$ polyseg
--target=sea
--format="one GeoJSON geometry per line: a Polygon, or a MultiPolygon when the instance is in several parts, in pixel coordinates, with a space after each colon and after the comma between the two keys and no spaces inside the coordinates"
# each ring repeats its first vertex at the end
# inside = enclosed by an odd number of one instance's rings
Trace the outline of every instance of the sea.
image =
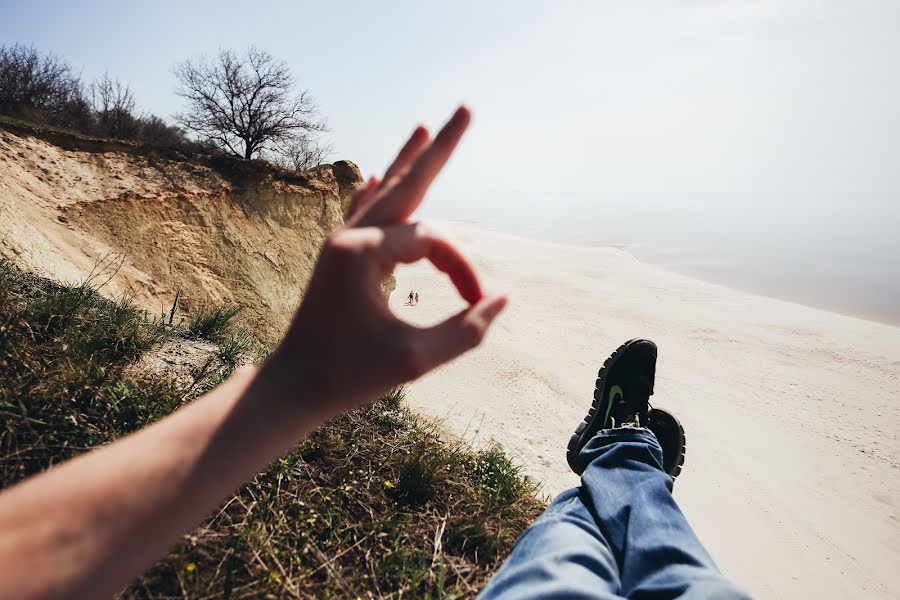
{"type": "Polygon", "coordinates": [[[430,206],[425,216],[471,223],[487,229],[555,242],[594,245],[613,245],[624,248],[642,260],[707,281],[900,327],[900,194],[863,192],[855,193],[538,193],[504,191],[444,196],[430,206]]]}

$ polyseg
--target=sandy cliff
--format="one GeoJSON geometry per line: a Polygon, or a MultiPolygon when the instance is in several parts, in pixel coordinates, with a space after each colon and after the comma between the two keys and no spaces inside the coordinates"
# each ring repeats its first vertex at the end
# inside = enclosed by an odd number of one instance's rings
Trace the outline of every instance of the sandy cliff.
{"type": "Polygon", "coordinates": [[[0,253],[25,268],[62,279],[79,280],[97,272],[97,283],[112,277],[104,289],[110,296],[127,292],[148,309],[158,311],[171,303],[177,289],[182,289],[182,307],[188,310],[204,303],[232,301],[245,308],[241,317],[264,341],[272,342],[287,324],[309,277],[320,245],[327,233],[343,223],[342,211],[353,189],[361,182],[357,167],[347,160],[298,175],[280,171],[261,163],[205,156],[184,157],[175,153],[142,149],[126,143],[105,143],[4,124],[0,131],[0,253]]]}

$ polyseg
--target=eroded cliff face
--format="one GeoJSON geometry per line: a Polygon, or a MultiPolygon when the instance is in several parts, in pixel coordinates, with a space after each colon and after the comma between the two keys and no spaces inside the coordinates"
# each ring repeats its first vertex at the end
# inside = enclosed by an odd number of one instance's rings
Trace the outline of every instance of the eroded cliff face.
{"type": "Polygon", "coordinates": [[[301,174],[290,174],[259,163],[222,158],[178,156],[116,144],[111,150],[98,143],[85,144],[76,138],[45,140],[22,131],[0,129],[0,253],[27,269],[72,282],[92,277],[108,296],[127,293],[153,313],[167,309],[179,288],[185,311],[203,304],[231,301],[243,306],[242,320],[264,342],[274,342],[287,325],[303,293],[325,235],[343,223],[343,210],[361,178],[355,164],[344,161],[301,174]]]}

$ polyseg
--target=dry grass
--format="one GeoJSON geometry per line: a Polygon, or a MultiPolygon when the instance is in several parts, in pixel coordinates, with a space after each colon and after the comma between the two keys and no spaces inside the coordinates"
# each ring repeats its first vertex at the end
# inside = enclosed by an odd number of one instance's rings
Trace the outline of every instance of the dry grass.
{"type": "MultiPolygon", "coordinates": [[[[542,509],[532,485],[497,447],[479,453],[442,437],[433,425],[420,419],[405,407],[402,388],[372,405],[338,419],[319,430],[226,501],[164,558],[120,594],[125,598],[473,597],[506,555],[517,536],[542,509]]],[[[87,286],[62,286],[20,272],[0,261],[0,474],[3,487],[88,449],[128,433],[162,417],[225,378],[231,368],[197,375],[203,379],[187,387],[165,379],[134,379],[123,376],[124,368],[161,339],[175,339],[183,333],[160,320],[147,320],[125,300],[112,303],[87,286]]],[[[221,336],[219,353],[233,363],[251,342],[235,335],[221,336]]]]}

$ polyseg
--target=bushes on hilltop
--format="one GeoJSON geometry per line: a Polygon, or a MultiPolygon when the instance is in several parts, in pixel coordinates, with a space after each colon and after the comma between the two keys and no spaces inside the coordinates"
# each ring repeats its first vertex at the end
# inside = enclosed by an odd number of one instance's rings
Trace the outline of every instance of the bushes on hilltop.
{"type": "Polygon", "coordinates": [[[318,109],[306,90],[298,90],[288,65],[252,45],[244,55],[223,49],[214,57],[179,63],[174,71],[179,84],[176,92],[187,101],[187,110],[176,117],[181,126],[172,125],[156,115],[139,113],[130,86],[107,73],[87,84],[62,57],[21,44],[0,45],[0,114],[101,138],[134,141],[140,144],[192,152],[233,155],[245,158],[259,158],[291,170],[307,170],[325,162],[332,149],[331,145],[320,141],[317,135],[328,130],[325,121],[319,117],[318,109]],[[191,140],[188,131],[197,137],[191,140]]]}
{"type": "Polygon", "coordinates": [[[168,124],[156,115],[138,113],[130,86],[106,74],[86,85],[71,66],[55,54],[42,52],[31,46],[15,44],[0,46],[0,113],[20,119],[70,130],[82,134],[190,151],[207,150],[205,146],[190,139],[182,128],[168,124]]]}
{"type": "Polygon", "coordinates": [[[10,46],[0,46],[0,112],[17,117],[83,131],[91,126],[93,121],[89,104],[84,94],[80,78],[61,58],[49,53],[41,53],[32,47],[17,44],[10,46]]]}

